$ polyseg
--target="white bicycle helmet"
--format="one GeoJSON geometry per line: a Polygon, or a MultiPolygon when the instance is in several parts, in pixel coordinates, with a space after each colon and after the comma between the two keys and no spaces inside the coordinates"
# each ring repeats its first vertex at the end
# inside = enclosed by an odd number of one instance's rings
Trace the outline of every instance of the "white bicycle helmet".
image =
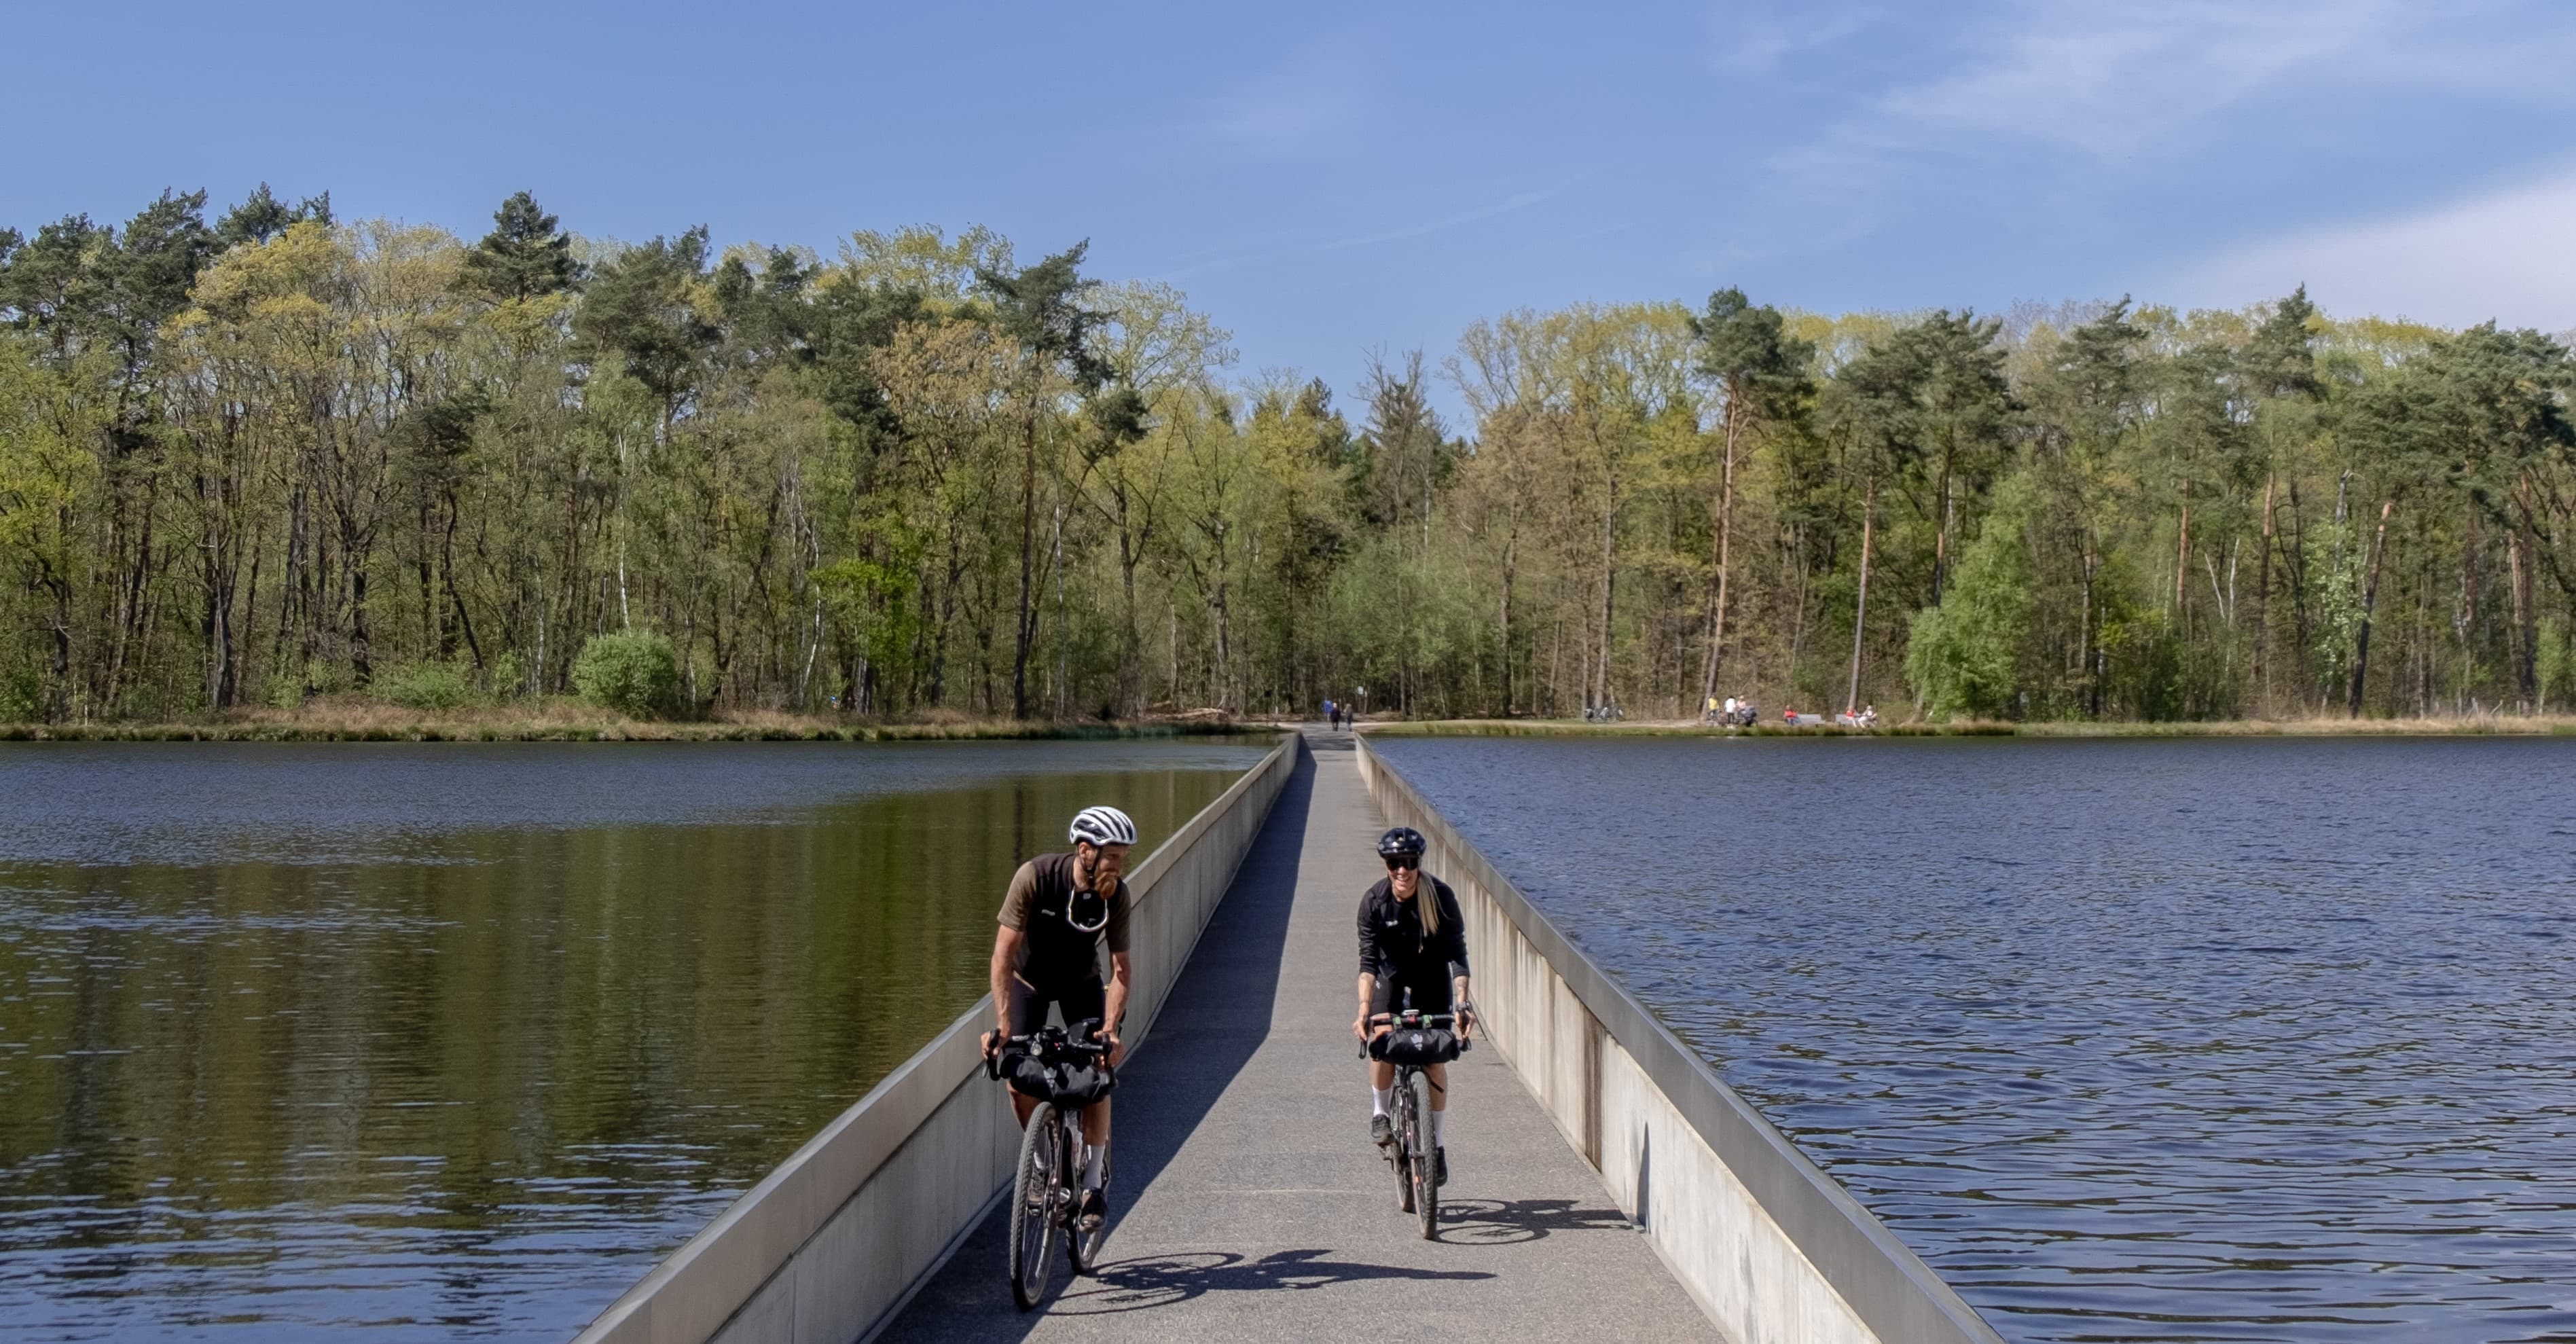
{"type": "Polygon", "coordinates": [[[1094,806],[1082,810],[1073,820],[1069,829],[1069,840],[1075,842],[1089,842],[1095,845],[1134,845],[1137,834],[1134,823],[1123,811],[1111,806],[1094,806]]]}

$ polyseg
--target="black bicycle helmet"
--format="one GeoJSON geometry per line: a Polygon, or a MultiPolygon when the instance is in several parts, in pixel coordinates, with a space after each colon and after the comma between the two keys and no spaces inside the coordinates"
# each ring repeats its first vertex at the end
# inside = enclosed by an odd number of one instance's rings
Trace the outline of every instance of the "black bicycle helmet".
{"type": "Polygon", "coordinates": [[[1419,860],[1427,850],[1427,841],[1421,833],[1409,827],[1396,827],[1384,832],[1377,844],[1377,853],[1384,859],[1406,858],[1419,860]]]}

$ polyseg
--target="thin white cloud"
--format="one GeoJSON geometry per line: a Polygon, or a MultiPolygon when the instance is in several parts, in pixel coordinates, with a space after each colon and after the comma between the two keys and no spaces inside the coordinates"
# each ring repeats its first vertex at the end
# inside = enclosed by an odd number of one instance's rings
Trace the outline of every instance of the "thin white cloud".
{"type": "Polygon", "coordinates": [[[2233,307],[2280,296],[2302,282],[2325,311],[2342,316],[2376,315],[2460,328],[2493,318],[2506,326],[2562,331],[2576,324],[2576,167],[2564,168],[2420,213],[2317,229],[2246,245],[2185,269],[2158,293],[2170,293],[2195,306],[2233,307]]]}
{"type": "Polygon", "coordinates": [[[2325,95],[2436,90],[2494,100],[2558,103],[2565,98],[2559,70],[2575,45],[2566,11],[2527,0],[2462,0],[2439,6],[2396,0],[2194,0],[2149,6],[2106,0],[2011,0],[1955,30],[1955,54],[1937,74],[1893,83],[1772,163],[1783,185],[1803,195],[1866,202],[1910,189],[1927,176],[1952,171],[1961,161],[2012,159],[2028,177],[2019,190],[2047,194],[2053,176],[2204,152],[2220,134],[2244,135],[2248,105],[2297,92],[2325,95]]]}
{"type": "Polygon", "coordinates": [[[1709,22],[1709,63],[1722,72],[1745,75],[1767,74],[1792,57],[1832,45],[1861,32],[1876,15],[1872,9],[1853,9],[1838,13],[1825,12],[1815,5],[1786,6],[1768,13],[1745,13],[1745,6],[1729,4],[1712,11],[1709,22]]]}
{"type": "Polygon", "coordinates": [[[1938,146],[1964,135],[2056,143],[2100,158],[2129,154],[2155,145],[2203,118],[2307,72],[2386,45],[2420,24],[2416,9],[2382,0],[2308,0],[2264,5],[2208,2],[2147,6],[2082,1],[2017,5],[1989,35],[1991,51],[1939,78],[1889,91],[1844,132],[1858,141],[1938,146]]]}
{"type": "Polygon", "coordinates": [[[1251,251],[1197,262],[1164,273],[1154,278],[1169,282],[1247,264],[1338,252],[1427,236],[1506,215],[1546,201],[1581,181],[1587,174],[1581,174],[1541,190],[1518,192],[1492,204],[1414,224],[1288,246],[1251,251]]]}
{"type": "Polygon", "coordinates": [[[1199,125],[1204,132],[1216,140],[1264,159],[1325,158],[1366,129],[1369,83],[1377,61],[1374,46],[1355,34],[1347,34],[1298,47],[1276,66],[1246,80],[1214,102],[1199,125]]]}

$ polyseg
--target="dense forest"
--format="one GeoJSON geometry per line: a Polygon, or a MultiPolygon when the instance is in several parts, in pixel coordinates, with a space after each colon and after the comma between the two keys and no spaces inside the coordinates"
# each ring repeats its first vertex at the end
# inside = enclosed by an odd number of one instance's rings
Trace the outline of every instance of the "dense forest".
{"type": "Polygon", "coordinates": [[[471,243],[436,227],[336,219],[326,197],[289,205],[265,189],[227,212],[171,192],[119,226],[79,217],[0,235],[0,719],[162,718],[451,687],[488,701],[567,693],[586,643],[642,634],[669,651],[675,712],[1081,717],[1195,709],[1288,712],[1367,686],[1367,708],[1419,715],[1690,715],[1712,694],[1817,710],[1874,701],[1893,717],[2144,718],[2545,711],[2576,698],[2576,449],[2567,345],[2541,333],[2326,317],[2299,292],[2246,312],[2184,312],[2121,301],[2002,313],[1785,313],[1724,289],[1702,303],[1591,304],[1480,321],[1449,352],[1383,357],[1343,395],[1292,373],[1239,374],[1226,332],[1168,285],[1095,278],[1080,246],[1030,262],[986,230],[859,232],[836,250],[715,245],[703,227],[634,245],[576,237],[523,192],[471,243]]]}

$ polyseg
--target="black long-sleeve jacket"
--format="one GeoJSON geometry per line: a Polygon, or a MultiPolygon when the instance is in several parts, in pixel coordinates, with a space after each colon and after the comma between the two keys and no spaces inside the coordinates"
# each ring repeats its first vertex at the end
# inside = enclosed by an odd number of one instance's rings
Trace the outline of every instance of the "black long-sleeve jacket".
{"type": "Polygon", "coordinates": [[[1437,902],[1439,933],[1426,936],[1413,903],[1395,898],[1388,880],[1381,879],[1363,895],[1358,918],[1360,969],[1384,982],[1407,984],[1438,984],[1469,973],[1463,919],[1453,890],[1425,872],[1413,900],[1433,899],[1437,902]]]}

